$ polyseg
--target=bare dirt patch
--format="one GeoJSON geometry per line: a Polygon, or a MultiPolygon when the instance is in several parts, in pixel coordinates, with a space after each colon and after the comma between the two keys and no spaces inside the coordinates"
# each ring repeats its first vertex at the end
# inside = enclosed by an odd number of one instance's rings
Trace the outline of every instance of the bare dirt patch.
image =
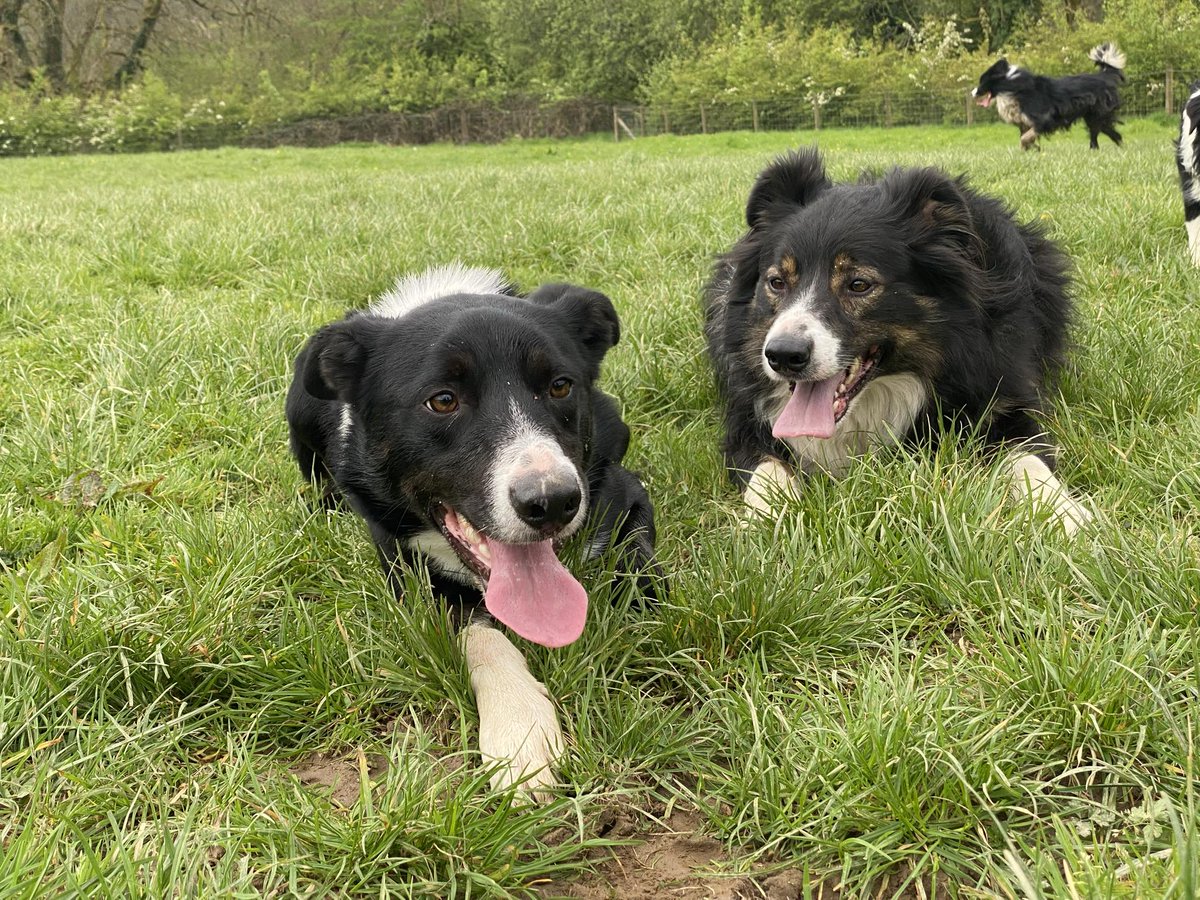
{"type": "Polygon", "coordinates": [[[360,752],[341,755],[320,753],[309,754],[291,767],[289,771],[304,785],[328,797],[340,806],[348,808],[360,798],[363,772],[364,768],[368,781],[373,782],[388,768],[388,759],[381,754],[364,754],[360,752]]]}
{"type": "Polygon", "coordinates": [[[578,900],[656,900],[660,898],[712,898],[719,900],[760,897],[762,893],[745,893],[745,876],[720,874],[719,867],[728,860],[722,843],[701,831],[701,818],[693,812],[677,811],[664,820],[646,819],[625,811],[611,811],[600,819],[598,833],[606,838],[631,840],[630,844],[611,848],[598,857],[595,874],[571,880],[555,880],[539,886],[544,898],[574,898],[578,900]]]}

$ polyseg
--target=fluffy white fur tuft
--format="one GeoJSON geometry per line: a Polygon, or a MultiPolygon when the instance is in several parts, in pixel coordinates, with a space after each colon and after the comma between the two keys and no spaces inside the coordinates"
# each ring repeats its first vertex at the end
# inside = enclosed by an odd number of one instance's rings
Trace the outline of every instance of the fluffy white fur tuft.
{"type": "Polygon", "coordinates": [[[398,318],[427,303],[453,294],[502,294],[507,292],[511,287],[499,270],[479,267],[467,267],[458,261],[447,265],[431,268],[420,274],[401,276],[391,290],[384,294],[370,306],[369,311],[372,315],[389,318],[398,318]]]}
{"type": "Polygon", "coordinates": [[[1095,62],[1104,64],[1119,70],[1124,70],[1126,63],[1126,56],[1115,44],[1106,42],[1093,48],[1089,53],[1089,58],[1095,62]]]}

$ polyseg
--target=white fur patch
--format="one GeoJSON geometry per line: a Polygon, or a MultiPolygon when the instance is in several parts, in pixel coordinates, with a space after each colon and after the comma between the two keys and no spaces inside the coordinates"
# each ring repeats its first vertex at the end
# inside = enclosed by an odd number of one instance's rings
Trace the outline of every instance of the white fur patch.
{"type": "Polygon", "coordinates": [[[387,318],[398,318],[430,302],[455,294],[503,294],[510,286],[499,269],[467,267],[457,261],[447,265],[431,268],[420,274],[403,276],[398,279],[394,287],[371,304],[368,311],[370,315],[387,318]]]}
{"type": "Polygon", "coordinates": [[[1193,264],[1200,268],[1200,218],[1185,222],[1185,227],[1187,232],[1189,249],[1193,264]]]}
{"type": "Polygon", "coordinates": [[[478,579],[472,571],[466,567],[441,532],[433,528],[427,528],[404,540],[406,549],[423,555],[436,563],[439,572],[465,584],[478,584],[478,579]]]}
{"type": "Polygon", "coordinates": [[[1032,454],[1015,454],[1008,459],[1011,466],[1010,489],[1014,498],[1019,500],[1027,498],[1038,507],[1046,508],[1060,524],[1068,536],[1072,536],[1091,520],[1092,516],[1089,510],[1073,498],[1042,459],[1032,454]]]}
{"type": "Polygon", "coordinates": [[[543,789],[555,783],[552,766],[563,754],[563,737],[555,708],[544,686],[530,674],[523,656],[502,632],[489,626],[469,625],[459,635],[479,713],[479,738],[481,755],[486,764],[501,764],[492,778],[493,788],[502,789],[524,779],[522,789],[540,802],[550,797],[543,789]]]}
{"type": "MultiPolygon", "coordinates": [[[[1200,203],[1200,170],[1196,153],[1197,136],[1194,132],[1200,125],[1188,115],[1186,104],[1181,117],[1181,125],[1178,151],[1179,155],[1179,163],[1183,170],[1193,176],[1187,191],[1187,199],[1200,203]]],[[[1199,90],[1190,96],[1188,101],[1200,94],[1199,90]]]]}
{"type": "Polygon", "coordinates": [[[353,426],[353,418],[351,406],[347,403],[340,404],[340,417],[338,425],[338,432],[343,445],[348,442],[353,426]]]}
{"type": "Polygon", "coordinates": [[[995,103],[998,116],[1004,121],[1010,124],[1019,125],[1027,129],[1033,128],[1033,124],[1022,112],[1016,96],[1010,93],[1002,93],[996,95],[995,103]]]}
{"type": "Polygon", "coordinates": [[[778,459],[768,458],[756,467],[745,489],[744,497],[750,516],[769,518],[779,518],[779,498],[794,491],[796,483],[790,469],[778,459]]]}
{"type": "MultiPolygon", "coordinates": [[[[844,474],[851,460],[877,447],[894,445],[904,437],[929,399],[929,387],[912,373],[877,377],[868,383],[851,403],[847,412],[837,424],[833,437],[826,439],[805,436],[784,439],[796,456],[801,469],[807,472],[819,470],[836,477],[844,474]]],[[[784,394],[769,421],[774,421],[788,400],[784,394]]]]}
{"type": "Polygon", "coordinates": [[[510,486],[517,477],[532,470],[540,472],[547,478],[553,476],[574,478],[583,498],[575,517],[555,538],[566,538],[581,526],[587,511],[587,494],[579,472],[553,437],[537,428],[528,420],[515,400],[510,400],[511,421],[496,453],[490,480],[491,507],[493,526],[489,536],[506,543],[524,543],[541,539],[540,535],[518,516],[510,500],[510,486]]]}
{"type": "Polygon", "coordinates": [[[1093,48],[1089,53],[1089,58],[1095,62],[1104,64],[1120,70],[1124,69],[1127,61],[1125,54],[1114,44],[1106,43],[1093,48]]]}
{"type": "Polygon", "coordinates": [[[811,287],[775,318],[764,340],[761,362],[766,374],[774,380],[786,380],[770,366],[764,351],[773,340],[785,335],[798,336],[806,335],[814,341],[809,366],[810,380],[822,380],[833,376],[846,367],[839,362],[842,342],[819,319],[812,310],[815,288],[811,287]]]}
{"type": "Polygon", "coordinates": [[[1022,71],[1017,65],[1010,64],[1006,74],[1007,79],[1012,79],[1016,78],[1018,74],[1022,71]]]}

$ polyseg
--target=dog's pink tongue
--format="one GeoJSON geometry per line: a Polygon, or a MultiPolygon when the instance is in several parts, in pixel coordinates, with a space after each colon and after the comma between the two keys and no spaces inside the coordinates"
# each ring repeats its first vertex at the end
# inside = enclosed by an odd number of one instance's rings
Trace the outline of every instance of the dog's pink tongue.
{"type": "Polygon", "coordinates": [[[484,598],[486,607],[495,618],[524,638],[551,648],[569,645],[582,634],[586,618],[588,599],[586,591],[557,558],[550,540],[529,544],[505,544],[489,539],[487,543],[491,556],[491,567],[484,598]]]}
{"type": "Polygon", "coordinates": [[[977,101],[977,103],[985,108],[989,108],[992,100],[992,95],[989,93],[981,96],[977,101]]]}
{"type": "Polygon", "coordinates": [[[774,423],[772,434],[777,438],[808,436],[820,438],[833,437],[835,425],[833,404],[837,388],[843,377],[840,373],[830,378],[816,382],[801,382],[797,383],[786,406],[774,423]]]}

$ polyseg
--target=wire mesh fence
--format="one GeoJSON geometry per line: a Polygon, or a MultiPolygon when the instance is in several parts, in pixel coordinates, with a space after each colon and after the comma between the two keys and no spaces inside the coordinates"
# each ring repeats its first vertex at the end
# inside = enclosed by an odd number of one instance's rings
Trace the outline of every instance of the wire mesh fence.
{"type": "MultiPolygon", "coordinates": [[[[904,85],[894,89],[836,87],[766,100],[732,98],[719,103],[703,102],[662,105],[615,105],[586,99],[554,102],[511,101],[506,105],[459,105],[421,113],[378,111],[263,123],[231,120],[183,121],[173,126],[157,119],[129,126],[118,137],[92,134],[86,121],[51,121],[44,127],[12,131],[0,120],[0,156],[51,153],[202,149],[234,145],[258,147],[293,146],[319,147],[352,141],[395,145],[439,142],[492,143],[513,138],[560,138],[609,133],[617,140],[660,134],[697,134],[736,130],[783,131],[938,124],[965,126],[995,120],[996,112],[975,106],[968,87],[936,90],[904,85]]],[[[1176,115],[1195,73],[1166,72],[1134,76],[1121,88],[1121,116],[1134,117],[1157,113],[1176,115]]]]}
{"type": "MultiPolygon", "coordinates": [[[[840,88],[793,97],[767,100],[735,99],[719,102],[651,106],[629,105],[614,107],[612,129],[616,139],[668,133],[679,134],[709,133],[734,130],[818,130],[822,128],[883,127],[936,124],[965,126],[997,119],[995,111],[978,107],[968,88],[934,90],[908,86],[895,90],[840,88]]],[[[1170,71],[1131,78],[1121,87],[1121,116],[1136,117],[1157,113],[1177,114],[1191,80],[1170,71]]]]}

